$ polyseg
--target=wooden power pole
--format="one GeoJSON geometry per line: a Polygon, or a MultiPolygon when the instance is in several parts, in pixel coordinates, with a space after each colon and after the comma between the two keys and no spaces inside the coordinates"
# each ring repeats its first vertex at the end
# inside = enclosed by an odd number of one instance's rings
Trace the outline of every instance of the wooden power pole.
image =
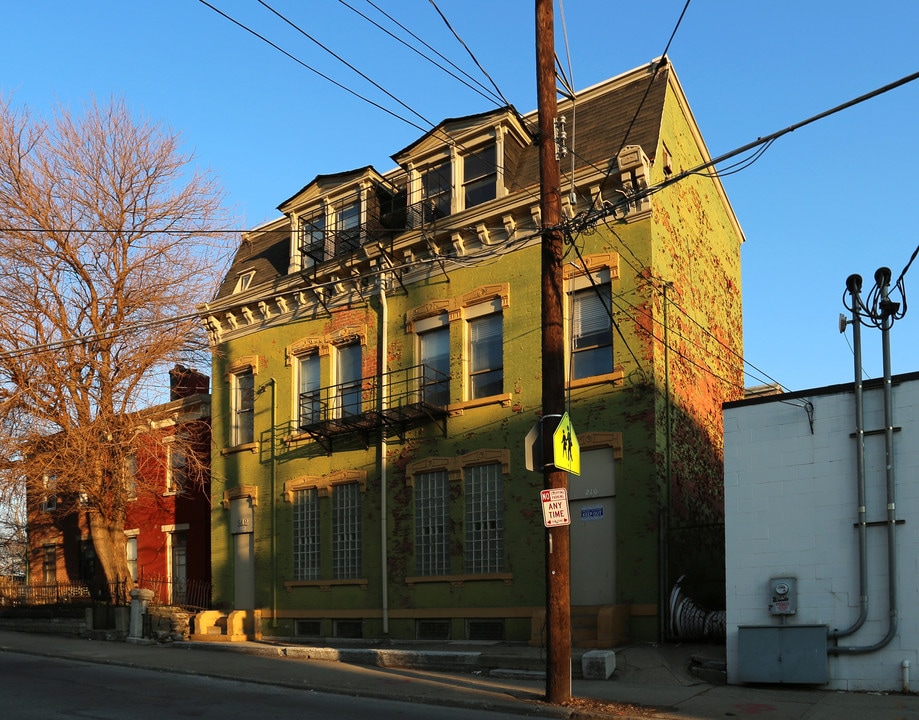
{"type": "MultiPolygon", "coordinates": [[[[567,490],[567,472],[554,467],[552,436],[565,409],[562,263],[563,240],[559,225],[561,220],[560,169],[555,142],[555,125],[557,113],[557,95],[555,69],[553,0],[536,0],[536,47],[538,126],[542,236],[541,287],[542,293],[542,385],[544,484],[546,489],[562,488],[567,490]]],[[[556,705],[566,702],[571,698],[571,646],[569,526],[547,527],[546,568],[546,597],[547,651],[546,700],[556,705]]]]}

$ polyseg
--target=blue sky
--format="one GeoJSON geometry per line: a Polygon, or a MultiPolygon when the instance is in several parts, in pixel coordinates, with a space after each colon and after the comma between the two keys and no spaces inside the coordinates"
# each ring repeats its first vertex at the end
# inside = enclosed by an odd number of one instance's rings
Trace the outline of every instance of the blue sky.
{"type": "MultiPolygon", "coordinates": [[[[221,180],[243,228],[278,216],[276,206],[317,175],[371,165],[383,172],[394,166],[389,156],[418,138],[423,131],[339,89],[196,0],[160,0],[156,2],[34,0],[5,4],[0,14],[5,33],[0,48],[0,92],[42,114],[58,103],[76,108],[90,96],[122,95],[130,106],[181,131],[188,149],[221,180]]],[[[918,202],[912,171],[919,163],[919,80],[781,138],[752,166],[723,180],[747,240],[742,252],[747,385],[776,380],[793,391],[853,380],[851,329],[841,335],[837,329],[846,277],[859,272],[870,289],[876,268],[887,265],[897,278],[919,243],[912,221],[918,202]]],[[[759,2],[693,0],[668,51],[711,155],[718,156],[918,71],[915,33],[919,26],[919,3],[912,0],[759,2]]],[[[376,29],[339,0],[271,0],[270,5],[430,122],[492,109],[494,105],[376,29]]],[[[581,89],[643,64],[662,53],[686,1],[565,0],[556,4],[557,51],[566,63],[570,54],[574,86],[581,89]]],[[[533,0],[438,0],[438,6],[504,95],[521,113],[535,109],[533,0]]],[[[426,130],[426,122],[355,74],[255,0],[210,0],[211,4],[265,36],[293,56],[426,130]]],[[[488,83],[427,0],[373,0],[374,4],[478,80],[488,83]]],[[[919,371],[918,308],[896,322],[891,333],[893,372],[919,371]]],[[[863,331],[864,376],[882,375],[880,331],[863,331]]],[[[347,5],[397,31],[367,0],[347,0],[347,5]]],[[[919,262],[906,276],[907,290],[919,275],[919,262]]]]}

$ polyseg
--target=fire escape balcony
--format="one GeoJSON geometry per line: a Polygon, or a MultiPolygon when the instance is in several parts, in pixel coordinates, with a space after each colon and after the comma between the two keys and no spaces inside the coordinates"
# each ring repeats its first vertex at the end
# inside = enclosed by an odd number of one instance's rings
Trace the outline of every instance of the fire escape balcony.
{"type": "Polygon", "coordinates": [[[369,222],[346,229],[324,229],[319,226],[308,226],[301,229],[299,236],[299,249],[302,254],[311,258],[316,265],[357,252],[365,245],[380,243],[387,247],[394,238],[413,230],[426,229],[449,215],[449,207],[444,207],[443,202],[435,200],[424,200],[417,203],[388,210],[369,222]]]}
{"type": "Polygon", "coordinates": [[[331,453],[334,439],[351,434],[362,434],[369,447],[374,433],[382,429],[386,436],[398,435],[402,439],[407,430],[433,423],[446,435],[446,425],[449,382],[448,376],[426,365],[416,365],[407,368],[301,393],[299,399],[298,430],[320,443],[327,452],[331,453]]]}

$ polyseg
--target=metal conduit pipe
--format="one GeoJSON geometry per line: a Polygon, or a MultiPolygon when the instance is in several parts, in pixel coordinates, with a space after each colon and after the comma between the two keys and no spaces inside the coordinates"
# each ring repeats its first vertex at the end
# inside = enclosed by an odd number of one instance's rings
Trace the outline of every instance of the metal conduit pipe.
{"type": "MultiPolygon", "coordinates": [[[[828,634],[832,638],[839,638],[853,634],[863,626],[868,614],[867,530],[865,447],[861,334],[860,293],[862,285],[861,275],[854,274],[847,278],[846,284],[851,300],[854,354],[854,375],[857,495],[857,518],[859,578],[859,593],[860,605],[859,614],[854,623],[846,629],[834,629],[828,634]]],[[[844,332],[844,326],[839,329],[844,332]]]]}
{"type": "MultiPolygon", "coordinates": [[[[388,482],[387,448],[385,427],[381,427],[380,458],[381,510],[380,515],[381,533],[380,540],[381,552],[382,594],[381,598],[382,612],[382,629],[385,637],[389,634],[388,568],[388,549],[387,524],[388,506],[387,502],[388,482]]],[[[388,304],[385,288],[385,275],[381,274],[378,279],[381,308],[380,313],[380,346],[378,363],[379,373],[379,401],[381,414],[387,409],[388,401],[387,374],[388,365],[387,358],[388,332],[388,304]]]]}
{"type": "Polygon", "coordinates": [[[896,635],[898,626],[897,575],[898,568],[896,538],[896,489],[894,469],[893,444],[892,374],[891,367],[889,335],[893,314],[899,306],[889,301],[887,290],[891,274],[889,268],[880,268],[874,276],[881,290],[883,371],[884,375],[883,395],[884,399],[886,482],[887,504],[888,592],[889,621],[887,634],[877,643],[871,646],[837,647],[828,650],[834,654],[864,654],[879,650],[887,646],[896,635]]]}

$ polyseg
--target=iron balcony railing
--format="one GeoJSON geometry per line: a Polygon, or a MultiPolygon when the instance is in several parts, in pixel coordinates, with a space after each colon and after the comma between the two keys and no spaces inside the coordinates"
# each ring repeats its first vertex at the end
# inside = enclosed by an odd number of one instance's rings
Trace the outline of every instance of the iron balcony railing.
{"type": "Polygon", "coordinates": [[[356,432],[369,432],[382,427],[392,432],[403,433],[406,429],[430,422],[443,422],[446,417],[449,397],[449,376],[429,366],[421,364],[352,382],[341,383],[301,393],[299,399],[298,429],[321,441],[326,441],[338,435],[356,432]]]}

